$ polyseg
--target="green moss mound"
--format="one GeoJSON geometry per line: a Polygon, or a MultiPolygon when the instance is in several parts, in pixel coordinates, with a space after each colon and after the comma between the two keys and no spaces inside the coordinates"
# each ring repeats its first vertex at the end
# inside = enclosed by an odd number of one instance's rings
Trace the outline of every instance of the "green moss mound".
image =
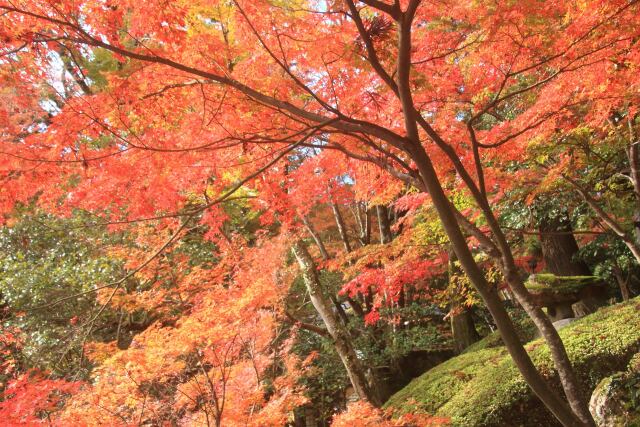
{"type": "Polygon", "coordinates": [[[387,402],[387,406],[400,407],[407,412],[412,412],[416,409],[428,413],[435,413],[448,402],[470,382],[477,376],[480,371],[489,366],[495,366],[503,360],[507,351],[502,347],[494,347],[460,355],[449,360],[435,367],[422,376],[416,379],[397,393],[387,402]]]}
{"type": "MultiPolygon", "coordinates": [[[[481,350],[502,346],[504,345],[500,336],[499,332],[496,331],[489,334],[482,339],[468,347],[463,352],[463,354],[474,352],[481,350]]],[[[514,320],[514,325],[521,342],[526,343],[532,340],[535,336],[537,330],[530,318],[527,317],[514,320]]]]}
{"type": "MultiPolygon", "coordinates": [[[[504,347],[484,347],[477,345],[477,347],[438,366],[425,373],[389,399],[386,406],[398,409],[402,412],[423,412],[449,418],[454,426],[555,426],[559,424],[534,396],[520,375],[504,347]]],[[[584,390],[592,391],[600,380],[626,367],[630,360],[640,349],[640,297],[626,303],[608,307],[577,321],[562,329],[560,333],[584,390]]],[[[539,339],[529,343],[526,347],[538,368],[560,389],[547,346],[539,339]]]]}

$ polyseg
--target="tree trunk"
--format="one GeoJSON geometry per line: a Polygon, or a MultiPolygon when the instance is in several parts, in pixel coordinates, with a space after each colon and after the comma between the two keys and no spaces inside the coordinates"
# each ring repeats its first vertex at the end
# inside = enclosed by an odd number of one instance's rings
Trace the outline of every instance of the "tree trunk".
{"type": "Polygon", "coordinates": [[[352,250],[350,244],[347,233],[346,227],[341,213],[337,204],[332,200],[331,205],[340,236],[342,240],[345,250],[348,254],[352,250]]]}
{"type": "MultiPolygon", "coordinates": [[[[322,259],[325,261],[329,260],[330,258],[322,239],[309,220],[307,216],[302,216],[302,221],[310,235],[311,235],[320,252],[322,259]]],[[[331,299],[345,324],[348,323],[348,318],[342,306],[334,295],[332,295],[331,299]]],[[[364,314],[359,303],[348,296],[346,300],[358,316],[363,317],[364,314]]]]}
{"type": "MultiPolygon", "coordinates": [[[[610,228],[625,244],[631,252],[638,263],[640,263],[640,244],[638,240],[639,233],[637,233],[640,222],[635,226],[633,235],[627,232],[618,221],[607,213],[604,209],[600,207],[598,200],[594,197],[576,180],[563,173],[562,178],[573,186],[606,226],[610,228]]],[[[637,182],[633,178],[634,188],[634,192],[637,182]]],[[[640,201],[639,196],[636,192],[636,199],[640,201]]]]}
{"type": "Polygon", "coordinates": [[[635,202],[635,206],[633,219],[635,242],[636,247],[640,247],[640,142],[635,140],[635,134],[632,122],[630,122],[629,127],[631,142],[628,148],[627,152],[630,169],[630,175],[634,190],[635,202]]]}
{"type": "MultiPolygon", "coordinates": [[[[535,305],[517,272],[510,246],[503,233],[483,192],[484,186],[477,188],[466,172],[454,150],[449,150],[450,157],[463,179],[470,181],[468,186],[483,212],[495,237],[498,241],[502,259],[499,264],[510,287],[519,302],[533,320],[547,342],[567,398],[567,402],[551,389],[535,366],[519,340],[512,322],[495,289],[489,285],[470,251],[451,203],[445,194],[436,171],[422,143],[418,128],[419,121],[427,133],[440,147],[450,148],[430,126],[416,109],[413,101],[410,81],[412,48],[411,43],[412,24],[419,1],[411,1],[407,10],[398,16],[398,55],[396,73],[397,91],[402,107],[406,136],[403,148],[416,164],[422,182],[429,193],[444,229],[465,272],[492,314],[505,345],[528,385],[560,422],[566,426],[582,425],[596,426],[587,406],[587,401],[580,392],[577,380],[560,337],[547,316],[535,305]]],[[[478,180],[483,182],[481,165],[477,162],[478,180]]]]}
{"type": "Polygon", "coordinates": [[[371,214],[370,209],[366,206],[365,205],[364,211],[365,231],[363,241],[363,243],[367,245],[370,244],[371,240],[371,214]]]}
{"type": "Polygon", "coordinates": [[[572,413],[579,425],[595,426],[595,422],[588,408],[588,398],[583,394],[563,343],[551,320],[535,302],[525,286],[522,278],[518,273],[511,248],[486,199],[474,195],[497,242],[499,249],[499,256],[492,255],[498,262],[499,267],[515,298],[535,324],[547,344],[572,413]]]}
{"type": "MultiPolygon", "coordinates": [[[[572,232],[571,222],[566,211],[561,214],[555,217],[543,217],[538,219],[542,252],[547,271],[558,276],[573,276],[592,275],[591,271],[586,263],[575,258],[580,250],[572,232]]],[[[572,317],[580,317],[592,313],[603,305],[602,296],[595,290],[590,293],[583,293],[581,299],[573,307],[569,304],[558,306],[552,311],[550,307],[547,312],[552,321],[572,317]]]]}
{"type": "Polygon", "coordinates": [[[310,255],[301,242],[297,242],[293,245],[292,250],[300,267],[312,304],[320,315],[329,333],[334,341],[335,348],[344,365],[352,385],[360,398],[369,402],[375,406],[380,406],[382,402],[374,392],[377,388],[374,383],[372,387],[367,380],[365,369],[361,363],[353,346],[349,334],[332,309],[330,299],[325,296],[318,278],[316,267],[310,255]]]}
{"type": "Polygon", "coordinates": [[[620,289],[621,294],[623,301],[629,301],[631,294],[629,287],[628,278],[626,279],[624,278],[623,273],[621,269],[618,265],[613,265],[613,272],[620,289]]]}
{"type": "Polygon", "coordinates": [[[348,317],[342,305],[338,300],[334,294],[330,292],[329,295],[331,301],[336,309],[336,311],[338,314],[344,325],[348,325],[349,321],[348,317]]]}
{"type": "MultiPolygon", "coordinates": [[[[433,204],[463,269],[482,298],[493,318],[504,343],[516,365],[527,383],[538,397],[564,426],[594,425],[588,421],[580,420],[573,411],[559,395],[551,389],[534,365],[519,339],[513,324],[495,289],[488,284],[482,272],[476,263],[458,224],[449,201],[440,184],[437,174],[429,157],[420,145],[411,150],[412,157],[418,168],[423,182],[432,199],[433,204]]],[[[534,311],[538,308],[525,302],[527,312],[534,311]]],[[[510,283],[514,281],[513,272],[506,276],[510,283]]],[[[522,297],[522,292],[517,292],[514,288],[514,295],[522,297]]],[[[558,343],[548,341],[550,348],[558,343]]],[[[526,292],[524,285],[520,282],[522,289],[526,292]]],[[[567,369],[561,365],[558,370],[567,369]]],[[[538,314],[544,316],[548,320],[542,311],[538,314]]],[[[563,349],[561,340],[559,345],[563,349]]]]}
{"type": "Polygon", "coordinates": [[[329,259],[329,255],[323,242],[321,238],[311,223],[306,215],[302,216],[301,215],[302,221],[310,235],[311,235],[319,250],[322,258],[325,262],[329,259]]]}
{"type": "MultiPolygon", "coordinates": [[[[461,177],[467,185],[484,216],[496,242],[489,238],[472,224],[448,202],[448,211],[456,216],[458,227],[465,227],[478,239],[480,243],[496,261],[514,297],[531,318],[545,340],[548,346],[574,419],[582,425],[595,426],[593,418],[588,409],[588,400],[582,392],[563,343],[548,316],[534,302],[518,272],[510,245],[492,210],[486,197],[476,186],[457,156],[454,151],[448,151],[446,142],[440,141],[439,145],[444,145],[444,150],[449,156],[461,177]]],[[[423,148],[416,142],[416,148],[418,156],[426,157],[432,170],[433,166],[423,148]]],[[[429,134],[436,140],[440,137],[433,132],[429,134]]],[[[442,190],[440,182],[436,181],[437,186],[442,190]]],[[[640,247],[637,254],[640,260],[640,247]]],[[[552,410],[541,397],[546,406],[552,410]]],[[[562,418],[557,418],[562,422],[562,418]]]]}
{"type": "Polygon", "coordinates": [[[377,205],[376,208],[380,237],[380,243],[385,244],[392,242],[392,236],[388,214],[388,210],[385,206],[381,205],[377,205]]]}
{"type": "Polygon", "coordinates": [[[459,353],[480,339],[475,327],[475,324],[472,317],[471,312],[467,307],[457,307],[460,311],[456,314],[451,314],[451,328],[456,350],[459,353]]]}
{"type": "Polygon", "coordinates": [[[469,346],[480,339],[480,337],[476,330],[470,309],[462,304],[459,297],[460,293],[460,286],[455,277],[464,274],[456,264],[457,259],[453,250],[449,250],[449,257],[448,271],[449,277],[449,289],[451,297],[451,314],[450,316],[451,330],[457,352],[460,353],[469,346]]]}
{"type": "Polygon", "coordinates": [[[538,219],[538,228],[540,232],[540,239],[543,257],[545,261],[546,267],[549,272],[559,276],[571,276],[592,275],[589,268],[584,262],[574,259],[579,250],[577,243],[573,234],[570,220],[567,214],[563,212],[561,215],[553,218],[545,217],[538,219]]]}
{"type": "Polygon", "coordinates": [[[362,203],[358,202],[352,207],[352,211],[357,224],[358,225],[359,235],[358,237],[361,245],[364,246],[368,245],[370,243],[371,227],[370,215],[366,205],[362,206],[362,203]]]}

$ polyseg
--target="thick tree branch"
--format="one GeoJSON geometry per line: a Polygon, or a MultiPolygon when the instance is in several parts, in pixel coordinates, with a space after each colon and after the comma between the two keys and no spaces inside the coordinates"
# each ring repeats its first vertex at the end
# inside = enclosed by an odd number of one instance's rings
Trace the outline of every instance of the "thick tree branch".
{"type": "Polygon", "coordinates": [[[287,319],[294,325],[308,331],[313,332],[321,336],[330,338],[331,337],[327,329],[319,326],[301,321],[293,316],[289,311],[285,310],[284,313],[287,319]]]}

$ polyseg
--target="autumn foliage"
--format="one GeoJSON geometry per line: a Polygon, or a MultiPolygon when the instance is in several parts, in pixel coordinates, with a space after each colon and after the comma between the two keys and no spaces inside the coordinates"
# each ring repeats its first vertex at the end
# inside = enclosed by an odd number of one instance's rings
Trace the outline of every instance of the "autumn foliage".
{"type": "MultiPolygon", "coordinates": [[[[286,425],[311,406],[335,426],[429,426],[448,422],[428,415],[387,413],[369,403],[383,403],[410,352],[451,347],[450,320],[463,313],[482,312],[488,328],[514,333],[501,297],[524,309],[539,327],[551,324],[540,308],[528,303],[523,277],[544,267],[541,255],[528,246],[533,220],[542,211],[579,218],[582,247],[612,245],[620,250],[600,264],[609,277],[631,277],[640,255],[637,220],[640,203],[640,157],[637,144],[640,49],[640,6],[636,0],[535,1],[297,0],[98,1],[0,0],[0,222],[7,234],[1,241],[3,321],[1,418],[17,424],[42,422],[60,425],[286,425]],[[57,283],[25,276],[32,264],[48,255],[57,283]],[[358,371],[369,387],[344,413],[347,387],[358,371]],[[310,262],[291,254],[294,244],[309,249],[310,262]],[[46,365],[32,356],[44,348],[50,356],[46,365]],[[24,300],[29,293],[38,294],[37,305],[24,300]],[[558,195],[572,194],[559,204],[558,195]]],[[[563,422],[591,422],[560,341],[553,358],[560,370],[564,394],[543,403],[563,422]]],[[[515,338],[509,352],[524,359],[518,365],[541,399],[552,393],[515,338]]],[[[549,326],[545,338],[550,344],[558,334],[549,326]]]]}
{"type": "Polygon", "coordinates": [[[356,402],[349,405],[346,411],[337,415],[333,420],[332,426],[339,427],[378,427],[376,426],[389,427],[422,426],[444,426],[448,425],[448,420],[416,414],[408,415],[392,418],[391,414],[376,408],[366,403],[356,402]]]}

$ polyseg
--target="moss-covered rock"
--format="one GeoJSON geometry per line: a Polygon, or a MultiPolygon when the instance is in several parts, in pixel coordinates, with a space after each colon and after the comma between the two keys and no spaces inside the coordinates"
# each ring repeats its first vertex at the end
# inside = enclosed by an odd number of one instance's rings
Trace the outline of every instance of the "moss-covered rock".
{"type": "Polygon", "coordinates": [[[526,283],[526,287],[532,292],[552,291],[555,293],[576,293],[588,286],[599,286],[603,283],[601,278],[594,276],[559,276],[548,273],[530,275],[526,283]]]}
{"type": "Polygon", "coordinates": [[[603,379],[596,387],[591,396],[589,407],[598,427],[636,426],[640,426],[640,353],[637,353],[632,359],[626,372],[618,372],[610,376],[603,379]]]}
{"type": "Polygon", "coordinates": [[[627,372],[619,372],[602,380],[597,386],[592,395],[590,403],[590,409],[599,427],[640,426],[640,375],[636,372],[631,373],[627,372]]]}
{"type": "MultiPolygon", "coordinates": [[[[451,419],[453,426],[554,426],[559,424],[532,393],[520,375],[511,359],[503,347],[491,347],[467,352],[440,365],[425,373],[391,398],[385,406],[397,408],[401,411],[422,411],[451,419]]],[[[632,357],[640,348],[640,299],[635,299],[627,303],[605,308],[571,324],[559,332],[585,391],[591,392],[600,380],[626,367],[632,357]]],[[[534,340],[526,346],[534,362],[542,373],[560,390],[560,386],[546,345],[540,340],[534,340]]]]}
{"type": "Polygon", "coordinates": [[[599,278],[595,276],[558,276],[551,274],[538,274],[530,276],[526,283],[528,289],[535,304],[547,308],[547,312],[552,321],[556,321],[567,318],[576,317],[571,305],[581,302],[582,311],[586,314],[593,312],[602,304],[605,293],[606,284],[599,278]]]}

